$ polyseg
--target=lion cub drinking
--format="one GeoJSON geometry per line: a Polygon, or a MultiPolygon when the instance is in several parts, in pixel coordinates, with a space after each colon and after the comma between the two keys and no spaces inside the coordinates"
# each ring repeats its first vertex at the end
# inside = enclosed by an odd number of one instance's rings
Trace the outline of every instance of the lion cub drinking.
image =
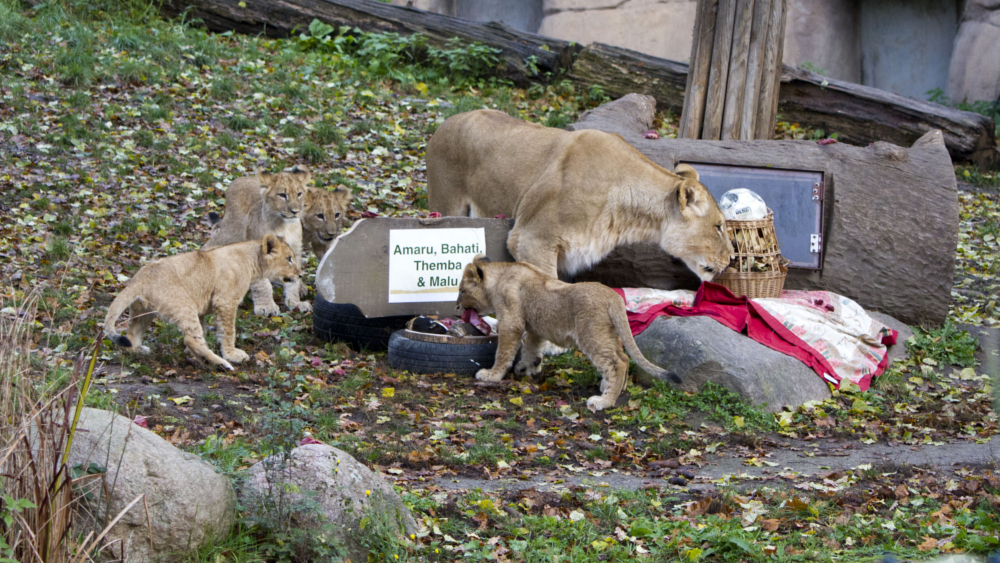
{"type": "MultiPolygon", "coordinates": [[[[276,174],[271,174],[258,169],[255,177],[240,178],[232,182],[226,192],[225,213],[221,220],[216,213],[209,213],[212,230],[210,239],[202,249],[206,250],[237,242],[260,239],[268,234],[279,236],[291,247],[297,266],[301,267],[303,234],[300,217],[305,203],[306,185],[312,178],[311,172],[305,166],[296,166],[276,174]]],[[[279,314],[279,309],[273,298],[273,292],[269,281],[261,279],[251,282],[251,288],[255,314],[269,316],[279,314]]],[[[290,310],[311,311],[311,303],[300,300],[299,279],[284,285],[285,302],[290,310]]]]}
{"type": "Polygon", "coordinates": [[[676,374],[663,370],[645,359],[632,337],[623,300],[611,289],[594,282],[569,284],[550,277],[537,267],[527,263],[492,263],[481,254],[465,267],[459,289],[458,305],[464,309],[475,309],[481,314],[496,312],[499,341],[494,367],[481,370],[475,375],[478,380],[496,382],[501,380],[512,365],[523,333],[524,346],[515,372],[520,375],[535,375],[541,371],[542,357],[541,346],[548,340],[560,346],[575,346],[584,353],[602,374],[601,395],[590,397],[587,402],[589,409],[598,410],[612,407],[626,384],[629,361],[622,349],[622,343],[634,361],[644,370],[658,378],[668,378],[677,383],[682,381],[676,374]]]}
{"type": "Polygon", "coordinates": [[[141,268],[126,287],[111,303],[104,322],[104,334],[116,344],[144,353],[150,351],[142,344],[143,334],[157,316],[176,325],[184,335],[184,344],[189,351],[215,365],[233,371],[233,364],[246,360],[249,355],[235,347],[235,321],[237,309],[254,279],[296,282],[301,271],[290,246],[272,234],[263,239],[232,244],[205,251],[199,250],[152,261],[141,268]],[[204,337],[203,321],[205,316],[213,313],[223,357],[217,355],[207,347],[204,337]],[[130,313],[127,336],[119,335],[114,324],[127,307],[130,313]]]}

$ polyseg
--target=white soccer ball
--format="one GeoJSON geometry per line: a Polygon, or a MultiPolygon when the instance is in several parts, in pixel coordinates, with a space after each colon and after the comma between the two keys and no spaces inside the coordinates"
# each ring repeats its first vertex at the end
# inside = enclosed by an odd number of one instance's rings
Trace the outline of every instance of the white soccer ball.
{"type": "Polygon", "coordinates": [[[743,221],[764,219],[767,215],[767,206],[763,199],[756,193],[746,188],[738,188],[726,192],[721,198],[719,202],[719,206],[724,215],[727,220],[743,221]]]}

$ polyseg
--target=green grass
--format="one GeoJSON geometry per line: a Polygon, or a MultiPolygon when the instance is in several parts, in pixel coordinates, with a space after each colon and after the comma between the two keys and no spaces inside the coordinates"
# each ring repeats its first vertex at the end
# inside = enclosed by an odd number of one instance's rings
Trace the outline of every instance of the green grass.
{"type": "Polygon", "coordinates": [[[248,130],[256,126],[256,122],[247,116],[242,114],[235,114],[225,119],[224,122],[231,130],[238,132],[248,130]]]}
{"type": "Polygon", "coordinates": [[[908,348],[912,356],[918,360],[928,360],[949,365],[957,365],[963,367],[970,367],[977,364],[976,353],[979,348],[979,340],[966,331],[957,329],[949,320],[942,327],[932,330],[926,330],[915,327],[913,341],[908,344],[908,348]]]}

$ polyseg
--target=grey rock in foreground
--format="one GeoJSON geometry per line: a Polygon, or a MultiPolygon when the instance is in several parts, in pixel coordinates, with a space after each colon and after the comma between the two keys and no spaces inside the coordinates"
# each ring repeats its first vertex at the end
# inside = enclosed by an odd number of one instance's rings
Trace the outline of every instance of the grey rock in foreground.
{"type": "Polygon", "coordinates": [[[914,336],[913,330],[909,326],[889,315],[883,313],[872,311],[867,311],[868,315],[875,320],[898,332],[896,345],[890,346],[888,350],[888,365],[891,365],[896,359],[905,360],[908,356],[908,351],[906,342],[909,338],[914,336]]]}
{"type": "MultiPolygon", "coordinates": [[[[660,317],[635,339],[647,359],[678,374],[684,381],[681,387],[685,391],[696,392],[707,382],[715,383],[735,392],[752,404],[763,405],[770,412],[780,411],[785,404],[795,407],[809,400],[823,400],[831,396],[828,386],[813,370],[797,359],[769,348],[740,333],[734,331],[709,317],[660,317]]],[[[640,379],[648,384],[652,377],[640,370],[640,379]]]]}
{"type": "Polygon", "coordinates": [[[402,536],[415,532],[417,525],[409,510],[387,481],[341,450],[324,444],[309,444],[292,449],[289,463],[283,467],[280,460],[275,457],[266,459],[252,467],[246,489],[246,503],[273,502],[282,490],[292,490],[285,499],[293,505],[302,505],[306,499],[313,508],[299,511],[294,516],[297,526],[332,535],[336,543],[343,543],[352,561],[367,561],[367,551],[359,538],[359,521],[367,517],[371,523],[379,522],[387,527],[389,532],[402,536]]]}
{"type": "MultiPolygon", "coordinates": [[[[83,408],[67,465],[87,467],[92,463],[107,470],[103,477],[85,483],[87,494],[78,513],[84,526],[95,526],[87,515],[95,515],[98,522],[109,522],[137,497],[145,493],[145,502],[140,501],[116,524],[106,539],[124,542],[126,562],[137,563],[173,560],[209,541],[220,541],[228,535],[235,519],[236,497],[228,478],[215,472],[214,468],[195,455],[183,452],[156,434],[135,424],[127,418],[103,410],[83,408]],[[111,501],[106,503],[103,491],[110,491],[111,501]]],[[[115,544],[114,551],[121,554],[121,544],[115,544]]]]}

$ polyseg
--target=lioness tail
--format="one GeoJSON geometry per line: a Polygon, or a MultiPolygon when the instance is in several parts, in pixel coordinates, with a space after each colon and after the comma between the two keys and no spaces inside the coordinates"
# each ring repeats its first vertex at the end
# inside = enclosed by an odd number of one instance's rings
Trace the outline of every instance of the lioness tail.
{"type": "Polygon", "coordinates": [[[131,341],[125,336],[118,333],[115,329],[115,324],[117,320],[122,314],[138,297],[137,292],[134,285],[129,285],[117,296],[109,306],[108,312],[104,321],[104,332],[105,336],[118,346],[127,347],[132,347],[131,341]]]}
{"type": "Polygon", "coordinates": [[[628,354],[637,365],[652,376],[661,379],[667,379],[678,384],[682,383],[682,379],[675,373],[662,369],[646,359],[638,347],[633,337],[628,323],[627,314],[623,302],[618,301],[609,306],[609,314],[621,340],[628,354]]]}

